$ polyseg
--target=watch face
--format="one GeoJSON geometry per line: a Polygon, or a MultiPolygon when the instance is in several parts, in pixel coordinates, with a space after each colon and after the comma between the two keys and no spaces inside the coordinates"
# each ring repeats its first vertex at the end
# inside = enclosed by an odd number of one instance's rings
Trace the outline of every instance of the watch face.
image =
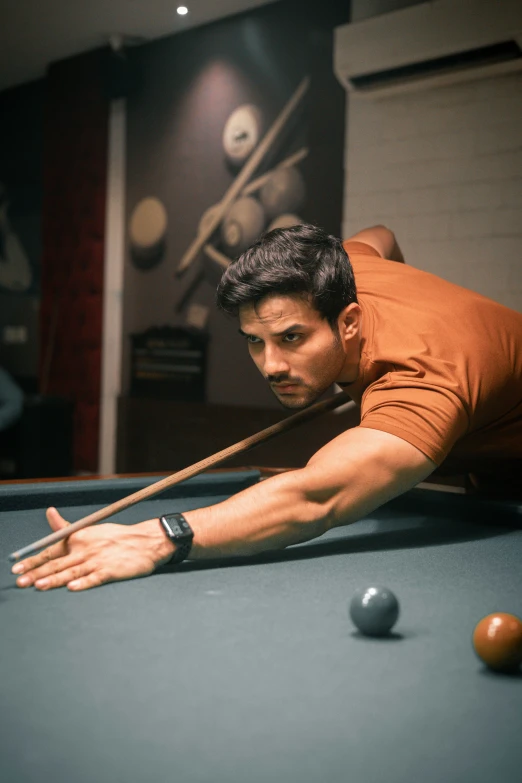
{"type": "Polygon", "coordinates": [[[192,538],[193,533],[189,525],[185,519],[181,514],[175,513],[177,514],[170,514],[166,515],[161,518],[162,524],[166,524],[169,529],[169,535],[175,539],[186,538],[192,538]]]}
{"type": "Polygon", "coordinates": [[[244,163],[251,154],[259,142],[261,133],[261,112],[257,107],[251,104],[246,104],[237,108],[230,116],[225,126],[223,134],[223,145],[225,153],[230,162],[236,165],[244,163]]]}
{"type": "Polygon", "coordinates": [[[184,532],[179,524],[175,521],[170,521],[170,526],[173,534],[177,537],[181,536],[184,532]]]}

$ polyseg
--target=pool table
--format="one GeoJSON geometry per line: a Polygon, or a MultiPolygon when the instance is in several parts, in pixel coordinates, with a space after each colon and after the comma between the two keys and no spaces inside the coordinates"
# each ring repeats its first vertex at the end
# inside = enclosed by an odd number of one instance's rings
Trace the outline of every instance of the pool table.
{"type": "MultiPolygon", "coordinates": [[[[333,530],[319,540],[261,557],[167,566],[146,578],[112,584],[81,593],[16,588],[7,555],[45,534],[44,507],[53,503],[72,521],[153,481],[152,477],[12,484],[0,485],[0,542],[3,566],[0,574],[1,654],[0,697],[2,728],[0,739],[0,779],[5,783],[255,783],[518,783],[522,778],[522,676],[494,674],[478,662],[471,645],[472,630],[481,617],[496,610],[522,615],[522,505],[478,499],[428,486],[417,488],[350,527],[333,530]],[[401,602],[401,614],[394,632],[385,639],[363,638],[350,623],[347,606],[356,588],[376,583],[391,587],[401,602]]],[[[258,470],[206,473],[120,514],[114,521],[130,524],[169,511],[184,510],[215,503],[264,478],[258,470]]]]}

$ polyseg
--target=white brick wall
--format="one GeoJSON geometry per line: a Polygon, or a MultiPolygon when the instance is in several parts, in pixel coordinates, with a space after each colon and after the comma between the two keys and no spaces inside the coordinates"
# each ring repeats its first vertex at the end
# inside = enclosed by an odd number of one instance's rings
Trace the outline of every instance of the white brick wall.
{"type": "Polygon", "coordinates": [[[522,74],[505,76],[420,91],[378,100],[350,96],[348,104],[345,164],[346,171],[344,237],[370,225],[383,223],[395,231],[408,263],[484,294],[512,308],[522,311],[522,74]]]}

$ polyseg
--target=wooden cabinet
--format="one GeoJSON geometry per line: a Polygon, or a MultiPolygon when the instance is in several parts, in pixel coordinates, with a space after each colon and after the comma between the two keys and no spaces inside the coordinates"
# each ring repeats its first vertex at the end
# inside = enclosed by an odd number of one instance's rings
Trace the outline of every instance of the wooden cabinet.
{"type": "MultiPolygon", "coordinates": [[[[118,416],[117,473],[164,471],[170,473],[188,466],[269,426],[291,414],[284,410],[176,402],[172,400],[120,397],[118,416]]],[[[301,467],[324,444],[348,428],[358,423],[358,414],[353,410],[342,413],[328,413],[226,462],[227,467],[251,465],[274,467],[301,467]]]]}

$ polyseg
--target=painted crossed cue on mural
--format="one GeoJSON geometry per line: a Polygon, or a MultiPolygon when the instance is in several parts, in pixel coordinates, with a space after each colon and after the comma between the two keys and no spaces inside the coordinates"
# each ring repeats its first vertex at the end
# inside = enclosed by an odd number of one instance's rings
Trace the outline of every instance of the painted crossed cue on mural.
{"type": "MultiPolygon", "coordinates": [[[[307,76],[302,81],[299,86],[241,170],[220,202],[207,210],[205,219],[201,221],[198,234],[181,259],[177,271],[178,276],[182,275],[190,266],[201,251],[225,268],[231,263],[229,258],[209,244],[209,240],[221,223],[230,208],[240,195],[246,195],[255,191],[262,186],[271,172],[248,184],[250,179],[279,136],[292,115],[302,100],[309,87],[310,80],[307,76]]],[[[308,149],[303,148],[280,164],[277,168],[291,167],[308,155],[308,149]]]]}

